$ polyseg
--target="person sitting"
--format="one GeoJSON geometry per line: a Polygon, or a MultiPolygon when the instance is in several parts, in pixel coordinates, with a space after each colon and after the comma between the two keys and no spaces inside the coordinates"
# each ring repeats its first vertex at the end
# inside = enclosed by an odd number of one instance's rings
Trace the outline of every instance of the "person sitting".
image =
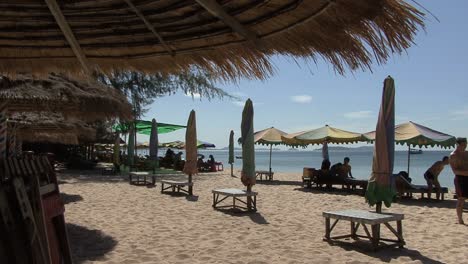
{"type": "MultiPolygon", "coordinates": [[[[327,159],[325,159],[322,161],[321,168],[317,173],[318,182],[324,183],[322,182],[328,182],[328,178],[331,176],[330,167],[331,164],[329,160],[327,159]]],[[[331,188],[331,184],[327,183],[327,188],[331,188]]],[[[323,184],[319,184],[320,186],[323,184]]]]}
{"type": "Polygon", "coordinates": [[[216,168],[216,163],[213,155],[209,155],[209,159],[207,160],[206,165],[208,171],[216,172],[217,171],[216,168]]]}
{"type": "Polygon", "coordinates": [[[162,161],[163,161],[161,165],[161,166],[166,167],[172,167],[174,163],[175,153],[169,148],[168,148],[164,157],[162,161]]]}
{"type": "Polygon", "coordinates": [[[441,188],[440,184],[438,180],[438,177],[441,171],[444,169],[445,165],[449,165],[449,158],[445,155],[441,161],[437,161],[424,173],[424,177],[427,183],[428,187],[428,196],[429,200],[431,197],[431,193],[434,185],[436,192],[436,199],[439,200],[440,198],[440,188],[441,188]]]}
{"type": "Polygon", "coordinates": [[[177,152],[179,153],[175,154],[174,159],[174,169],[177,170],[182,170],[184,166],[185,163],[186,162],[182,160],[182,154],[184,153],[180,152],[177,152]]]}
{"type": "Polygon", "coordinates": [[[197,167],[200,172],[205,170],[205,164],[206,164],[204,160],[204,155],[200,154],[198,154],[197,167]]]}
{"type": "Polygon", "coordinates": [[[352,175],[351,168],[351,167],[349,163],[350,162],[350,158],[349,157],[345,157],[344,160],[344,162],[339,169],[338,174],[340,177],[345,179],[347,178],[354,179],[352,175]]]}

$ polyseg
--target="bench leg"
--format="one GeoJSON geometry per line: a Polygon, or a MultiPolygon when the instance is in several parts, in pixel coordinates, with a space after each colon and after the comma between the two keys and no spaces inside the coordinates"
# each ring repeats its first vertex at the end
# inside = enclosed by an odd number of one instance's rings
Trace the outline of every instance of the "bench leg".
{"type": "Polygon", "coordinates": [[[330,240],[330,218],[326,217],[325,220],[325,238],[326,240],[330,240]]]}
{"type": "Polygon", "coordinates": [[[401,244],[400,244],[399,248],[402,248],[405,243],[403,239],[402,222],[400,219],[398,222],[397,220],[397,232],[399,236],[399,238],[398,239],[401,244]]]}
{"type": "Polygon", "coordinates": [[[354,222],[351,221],[351,238],[355,239],[357,238],[356,235],[356,230],[355,226],[356,226],[354,222]]]}

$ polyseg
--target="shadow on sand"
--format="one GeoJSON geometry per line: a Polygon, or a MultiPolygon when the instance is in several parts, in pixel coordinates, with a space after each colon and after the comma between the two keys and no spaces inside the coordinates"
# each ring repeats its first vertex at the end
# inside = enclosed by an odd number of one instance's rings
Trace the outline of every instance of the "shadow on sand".
{"type": "Polygon", "coordinates": [[[319,194],[324,194],[324,193],[332,195],[339,195],[343,196],[352,195],[358,195],[362,196],[364,195],[364,191],[360,189],[352,190],[337,188],[315,188],[317,187],[312,188],[298,187],[300,188],[295,188],[294,191],[298,191],[310,193],[319,194]]]}
{"type": "Polygon", "coordinates": [[[90,230],[85,227],[73,224],[68,223],[67,228],[71,250],[74,263],[87,263],[90,261],[100,261],[105,260],[105,254],[111,252],[117,244],[117,241],[110,236],[106,235],[100,230],[90,230]]]}
{"type": "Polygon", "coordinates": [[[298,181],[288,181],[274,180],[270,181],[266,180],[258,180],[257,179],[256,184],[267,185],[286,185],[299,186],[303,183],[302,182],[298,181]]]}
{"type": "Polygon", "coordinates": [[[60,193],[60,196],[62,200],[64,203],[65,204],[71,203],[78,202],[83,200],[83,197],[80,195],[73,195],[64,193],[60,193]]]}
{"type": "Polygon", "coordinates": [[[405,248],[387,248],[381,249],[377,251],[372,251],[370,244],[370,242],[361,240],[351,243],[343,241],[335,241],[328,243],[333,246],[338,246],[348,251],[356,251],[362,254],[364,254],[375,259],[375,262],[384,262],[388,263],[400,257],[408,257],[412,260],[427,264],[442,264],[443,262],[422,255],[419,251],[411,249],[405,248]]]}
{"type": "Polygon", "coordinates": [[[240,208],[224,208],[220,207],[222,208],[216,208],[215,210],[234,217],[244,217],[248,216],[254,223],[261,224],[269,224],[269,222],[258,212],[251,212],[239,209],[240,208]]]}

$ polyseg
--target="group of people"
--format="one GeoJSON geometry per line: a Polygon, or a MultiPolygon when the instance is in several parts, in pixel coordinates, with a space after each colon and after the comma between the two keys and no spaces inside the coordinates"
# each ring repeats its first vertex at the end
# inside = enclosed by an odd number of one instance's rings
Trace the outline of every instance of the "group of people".
{"type": "Polygon", "coordinates": [[[185,162],[182,158],[183,152],[181,152],[175,153],[172,149],[168,148],[166,152],[164,157],[160,159],[160,166],[168,168],[173,168],[176,170],[182,170],[185,164],[185,162]]]}
{"type": "Polygon", "coordinates": [[[201,171],[207,172],[216,171],[216,167],[215,166],[216,162],[213,155],[209,155],[209,157],[206,162],[204,160],[205,156],[201,154],[199,154],[197,164],[198,170],[201,171]]]}

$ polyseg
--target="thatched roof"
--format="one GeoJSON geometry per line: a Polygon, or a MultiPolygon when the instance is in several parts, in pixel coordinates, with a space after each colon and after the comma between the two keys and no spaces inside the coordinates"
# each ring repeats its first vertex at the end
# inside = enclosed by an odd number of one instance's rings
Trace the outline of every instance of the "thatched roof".
{"type": "Polygon", "coordinates": [[[86,120],[96,120],[114,117],[119,117],[123,119],[127,119],[131,117],[131,107],[124,95],[117,90],[89,80],[77,80],[59,75],[51,74],[44,78],[34,78],[29,75],[16,75],[14,79],[4,76],[0,76],[0,100],[8,100],[8,110],[11,112],[34,112],[39,111],[60,112],[67,116],[74,116],[86,120]]]}
{"type": "Polygon", "coordinates": [[[25,142],[42,142],[68,144],[76,144],[95,141],[96,137],[96,129],[92,126],[82,121],[75,119],[65,119],[63,115],[55,113],[45,112],[37,112],[35,113],[14,113],[8,120],[8,124],[10,132],[15,130],[18,138],[25,142]]]}
{"type": "Polygon", "coordinates": [[[1,1],[0,8],[2,18],[0,22],[0,73],[13,74],[20,72],[42,73],[47,72],[91,72],[95,70],[107,72],[118,69],[129,69],[150,72],[179,72],[195,65],[225,78],[247,77],[262,78],[272,73],[273,68],[269,61],[271,56],[278,54],[314,60],[323,58],[331,63],[340,74],[346,69],[370,68],[372,60],[383,63],[394,53],[400,53],[411,45],[415,34],[423,25],[424,14],[403,0],[217,0],[79,0],[75,1],[37,0],[1,1]]]}

